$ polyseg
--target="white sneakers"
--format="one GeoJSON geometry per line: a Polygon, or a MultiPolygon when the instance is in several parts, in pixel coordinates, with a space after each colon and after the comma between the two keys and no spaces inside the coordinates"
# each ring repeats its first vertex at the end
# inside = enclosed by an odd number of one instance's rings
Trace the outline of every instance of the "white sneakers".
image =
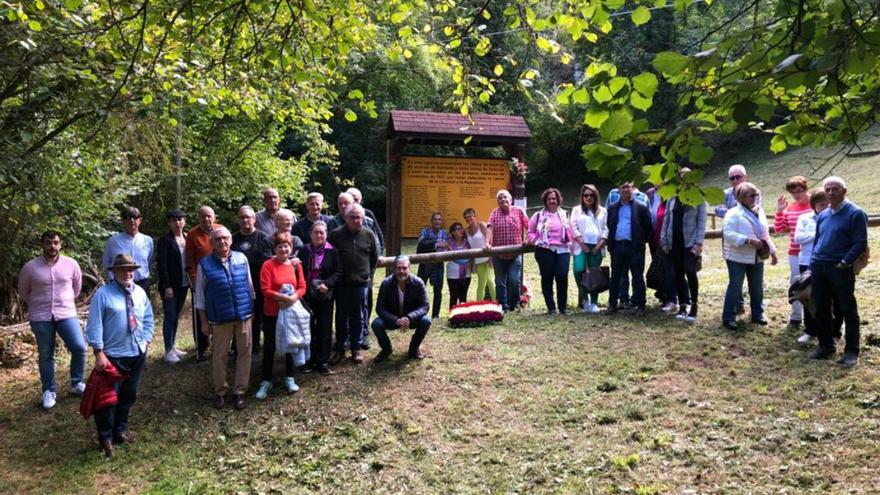
{"type": "Polygon", "coordinates": [[[268,381],[262,381],[259,386],[258,390],[255,395],[255,398],[259,400],[263,400],[267,398],[268,393],[272,386],[272,383],[268,381]]]}
{"type": "Polygon", "coordinates": [[[79,382],[76,384],[71,386],[71,391],[74,395],[81,396],[82,396],[85,391],[87,385],[83,382],[79,382]]]}
{"type": "Polygon", "coordinates": [[[46,390],[43,394],[42,407],[47,410],[53,408],[56,404],[56,393],[52,391],[46,390]]]}
{"type": "Polygon", "coordinates": [[[661,307],[661,311],[668,313],[676,312],[679,310],[679,306],[676,303],[670,302],[668,303],[667,303],[661,307]]]}
{"type": "Polygon", "coordinates": [[[295,383],[295,381],[293,377],[286,377],[285,380],[285,385],[287,392],[291,394],[296,392],[300,390],[299,386],[295,383]]]}
{"type": "Polygon", "coordinates": [[[797,339],[797,343],[800,345],[805,346],[809,344],[813,337],[808,334],[804,333],[799,337],[797,339]]]}
{"type": "Polygon", "coordinates": [[[165,354],[164,361],[167,363],[172,364],[176,364],[180,362],[180,358],[179,355],[174,351],[176,350],[171,350],[165,354]]]}
{"type": "Polygon", "coordinates": [[[599,305],[589,303],[588,301],[584,301],[582,305],[582,313],[597,314],[601,312],[601,311],[598,306],[599,305]]]}
{"type": "Polygon", "coordinates": [[[173,352],[180,358],[185,357],[187,354],[188,353],[177,348],[173,348],[172,351],[173,352]]]}

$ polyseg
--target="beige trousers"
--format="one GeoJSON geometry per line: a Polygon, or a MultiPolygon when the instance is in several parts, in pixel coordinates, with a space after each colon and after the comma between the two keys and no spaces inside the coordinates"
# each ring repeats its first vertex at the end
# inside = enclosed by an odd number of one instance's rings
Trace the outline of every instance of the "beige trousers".
{"type": "Polygon", "coordinates": [[[251,324],[253,320],[249,320],[213,325],[212,336],[212,377],[214,390],[217,395],[225,396],[228,391],[227,372],[228,350],[233,339],[236,343],[237,357],[235,370],[233,394],[246,394],[248,387],[252,356],[251,324]]]}

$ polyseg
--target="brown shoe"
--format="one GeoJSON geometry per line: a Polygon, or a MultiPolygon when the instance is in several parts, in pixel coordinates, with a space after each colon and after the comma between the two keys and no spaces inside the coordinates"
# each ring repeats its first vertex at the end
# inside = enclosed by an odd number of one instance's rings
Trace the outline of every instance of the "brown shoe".
{"type": "Polygon", "coordinates": [[[135,442],[134,436],[129,432],[123,432],[114,436],[113,442],[119,444],[131,444],[135,442]]]}
{"type": "Polygon", "coordinates": [[[106,458],[111,458],[113,454],[113,444],[111,440],[106,440],[102,442],[101,443],[101,448],[106,458]]]}
{"type": "Polygon", "coordinates": [[[364,361],[363,351],[359,350],[357,350],[352,353],[352,358],[355,364],[362,364],[364,361]]]}
{"type": "Polygon", "coordinates": [[[337,365],[343,361],[345,360],[345,353],[343,352],[338,352],[334,353],[330,360],[330,364],[333,365],[337,365]]]}
{"type": "Polygon", "coordinates": [[[411,352],[408,354],[410,358],[418,360],[423,360],[426,356],[422,350],[418,348],[415,352],[411,352]]]}
{"type": "Polygon", "coordinates": [[[225,405],[225,397],[221,395],[216,395],[214,399],[214,407],[217,409],[222,409],[225,405]]]}
{"type": "Polygon", "coordinates": [[[234,394],[233,397],[233,405],[235,410],[240,411],[246,408],[246,403],[243,394],[234,394]]]}

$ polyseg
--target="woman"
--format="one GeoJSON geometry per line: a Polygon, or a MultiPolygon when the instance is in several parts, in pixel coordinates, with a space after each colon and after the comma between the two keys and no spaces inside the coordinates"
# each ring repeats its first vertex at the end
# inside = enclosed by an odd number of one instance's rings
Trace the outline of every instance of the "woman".
{"type": "Polygon", "coordinates": [[[605,208],[600,206],[601,200],[599,192],[594,184],[584,184],[581,189],[581,203],[572,210],[570,225],[573,240],[572,247],[574,279],[578,289],[578,306],[583,308],[584,312],[595,314],[599,313],[598,302],[598,292],[588,293],[581,283],[585,271],[599,268],[602,263],[604,247],[608,233],[607,228],[607,214],[605,208]]]}
{"type": "Polygon", "coordinates": [[[528,243],[536,246],[535,253],[535,258],[539,266],[542,290],[547,308],[548,315],[556,313],[557,308],[562,315],[567,313],[567,276],[570,259],[570,246],[572,239],[569,223],[566,213],[560,206],[562,202],[561,192],[554,188],[549,188],[542,193],[542,201],[545,207],[533,215],[529,222],[528,231],[528,243]],[[554,279],[557,287],[557,301],[554,302],[553,287],[554,279]]]}
{"type": "Polygon", "coordinates": [[[175,343],[179,317],[187,297],[189,286],[189,281],[184,268],[184,256],[186,240],[183,230],[186,222],[184,213],[179,210],[172,210],[166,215],[170,231],[158,240],[158,260],[157,267],[159,282],[159,292],[162,298],[163,314],[163,336],[165,352],[164,362],[172,364],[180,362],[180,358],[187,354],[176,348],[175,343]]]}
{"type": "MultiPolygon", "coordinates": [[[[791,178],[786,182],[785,188],[795,201],[790,205],[784,194],[779,196],[777,200],[774,222],[775,233],[789,232],[789,244],[788,253],[790,269],[790,284],[800,272],[799,252],[801,247],[795,240],[795,232],[799,217],[811,214],[810,197],[808,192],[806,179],[800,175],[791,178]]],[[[791,311],[789,325],[794,328],[800,328],[804,315],[802,303],[796,301],[791,304],[791,311]]]]}
{"type": "Polygon", "coordinates": [[[755,185],[746,181],[735,188],[736,205],[726,213],[723,228],[723,237],[724,241],[723,254],[728,266],[729,281],[725,296],[722,317],[723,327],[734,331],[738,328],[735,318],[735,311],[738,297],[741,292],[744,279],[747,276],[751,310],[751,322],[763,325],[768,324],[763,313],[763,278],[764,260],[768,255],[773,265],[777,263],[776,249],[771,238],[763,209],[756,204],[756,198],[760,193],[755,185]]]}
{"type": "MultiPolygon", "coordinates": [[[[293,247],[293,236],[288,232],[278,232],[273,238],[275,256],[264,263],[260,273],[260,286],[264,296],[263,326],[264,340],[261,375],[262,379],[256,394],[258,400],[264,400],[272,386],[272,373],[276,348],[276,330],[279,308],[287,308],[303,297],[306,289],[302,266],[298,259],[290,260],[293,247]],[[280,292],[283,284],[290,284],[294,291],[291,295],[286,295],[280,292]]],[[[293,393],[299,390],[293,376],[294,370],[293,356],[285,352],[285,387],[288,393],[293,393]]]]}
{"type": "MultiPolygon", "coordinates": [[[[473,259],[472,271],[477,274],[477,292],[476,299],[481,300],[485,298],[487,290],[491,300],[494,300],[496,296],[494,276],[494,271],[489,257],[482,257],[473,259]]],[[[476,211],[472,208],[467,208],[463,213],[463,217],[467,225],[465,232],[467,236],[467,241],[471,249],[481,249],[486,247],[487,225],[483,222],[476,220],[476,211]]]]}
{"type": "Polygon", "coordinates": [[[337,250],[326,241],[327,233],[327,224],[320,220],[313,223],[309,234],[311,242],[299,252],[299,257],[305,269],[305,279],[307,290],[306,301],[312,313],[310,324],[311,337],[311,360],[302,371],[308,372],[313,368],[323,374],[332,373],[329,363],[331,354],[332,338],[331,328],[333,313],[333,288],[342,279],[342,267],[337,250]]]}
{"type": "Polygon", "coordinates": [[[661,239],[664,221],[668,212],[668,202],[661,199],[657,188],[652,188],[649,192],[649,197],[652,201],[651,208],[654,231],[649,246],[651,253],[652,259],[656,257],[657,262],[661,268],[660,272],[661,278],[659,288],[655,291],[655,295],[661,302],[661,312],[672,313],[679,309],[676,293],[675,269],[670,255],[661,249],[661,239]]]}
{"type": "Polygon", "coordinates": [[[698,289],[697,266],[701,254],[705,233],[707,206],[704,201],[696,207],[684,204],[678,197],[673,197],[667,203],[664,216],[660,241],[660,247],[672,263],[678,304],[679,304],[677,319],[692,323],[697,319],[698,289]]]}
{"type": "MultiPolygon", "coordinates": [[[[447,262],[446,269],[446,277],[449,290],[449,307],[450,309],[457,304],[462,303],[467,301],[467,295],[471,279],[471,263],[470,259],[460,259],[447,262]]],[[[470,249],[465,233],[463,225],[459,222],[455,222],[449,227],[450,237],[447,248],[451,251],[470,249]]]]}

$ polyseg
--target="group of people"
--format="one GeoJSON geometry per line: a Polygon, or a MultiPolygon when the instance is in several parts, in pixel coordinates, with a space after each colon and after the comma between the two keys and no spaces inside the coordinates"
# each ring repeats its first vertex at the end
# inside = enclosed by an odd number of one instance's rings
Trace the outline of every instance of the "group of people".
{"type": "MultiPolygon", "coordinates": [[[[62,234],[49,230],[41,236],[42,255],[26,263],[19,276],[19,293],[28,306],[30,324],[37,339],[44,408],[52,409],[58,396],[53,362],[57,334],[70,352],[71,393],[83,395],[88,342],[94,353],[96,371],[120,374],[113,386],[119,400],[94,411],[99,443],[108,457],[116,444],[132,441],[127,425],[154,332],[150,279],[157,279],[163,310],[164,361],[172,365],[188,354],[176,347],[178,323],[188,294],[192,293],[195,360],[210,360],[215,408],[223,408],[229,400],[237,411],[245,408],[253,356],[261,354],[260,383],[254,397],[264,400],[273,388],[279,313],[300,304],[308,313],[310,342],[301,363],[285,352],[284,390],[296,393],[295,372],[327,373],[349,355],[353,363],[363,363],[371,327],[381,348],[374,362],[386,361],[393,351],[388,329],[414,330],[407,353],[413,359],[425,358],[421,346],[433,319],[439,317],[444,274],[450,290],[450,306],[466,301],[472,273],[477,275],[477,298],[496,299],[506,312],[520,306],[523,243],[533,245],[547,312],[568,313],[568,279],[571,266],[578,289],[577,308],[597,314],[599,290],[587,290],[587,276],[600,270],[605,252],[611,260],[607,314],[615,314],[629,306],[641,315],[646,310],[645,246],[650,248],[657,295],[664,310],[689,323],[697,319],[700,268],[708,205],[691,205],[677,197],[662,199],[656,187],[642,193],[629,181],[610,191],[604,207],[597,186],[582,185],[578,205],[567,213],[560,190],[549,188],[541,195],[543,207],[529,218],[505,189],[496,193],[497,206],[483,223],[472,208],[462,212],[466,225],[456,222],[445,230],[440,212],[420,234],[418,252],[510,247],[486,256],[420,265],[418,277],[410,272],[410,258],[401,255],[394,259],[394,273],[382,281],[376,301],[376,318],[368,325],[373,306],[372,283],[384,239],[373,214],[361,205],[361,192],[353,188],[337,196],[338,215],[324,215],[322,194],[309,193],[303,218],[282,207],[275,189],[264,190],[264,209],[258,212],[246,205],[238,209],[239,228],[234,234],[219,222],[209,205],[199,208],[197,225],[185,233],[186,215],[178,209],[167,213],[169,231],[157,241],[140,232],[141,214],[135,207],[122,209],[122,232],[107,240],[102,262],[110,280],[92,295],[84,339],[74,303],[83,285],[79,264],[62,254],[62,234]],[[231,388],[226,375],[231,356],[236,364],[231,388]],[[429,304],[425,283],[434,285],[433,304],[429,304]]],[[[810,269],[812,278],[811,313],[794,301],[789,324],[806,328],[798,343],[819,342],[809,358],[824,359],[834,355],[842,321],[846,323],[846,347],[841,363],[851,367],[859,361],[859,318],[854,291],[856,262],[867,250],[867,216],[846,198],[846,184],[839,176],[825,179],[822,187],[809,193],[805,179],[796,176],[785,184],[794,202],[778,197],[774,229],[791,233],[788,250],[792,279],[810,269]]],[[[751,321],[764,326],[763,261],[777,262],[777,254],[761,204],[760,190],[748,181],[744,166],[731,166],[725,203],[714,210],[723,219],[723,251],[730,277],[721,317],[724,328],[737,329],[736,315],[744,313],[743,281],[747,278],[751,321]]]]}
{"type": "MultiPolygon", "coordinates": [[[[81,396],[85,391],[86,341],[95,354],[95,373],[117,378],[111,385],[118,401],[93,408],[99,442],[106,456],[111,456],[115,445],[133,441],[127,426],[154,332],[154,318],[151,300],[151,278],[157,279],[163,307],[164,362],[175,365],[187,354],[176,346],[178,324],[188,293],[192,293],[195,359],[202,362],[210,357],[214,407],[223,408],[229,400],[236,411],[245,408],[253,355],[261,354],[260,383],[254,397],[264,400],[274,386],[273,370],[276,351],[276,327],[280,312],[299,304],[307,311],[310,340],[303,363],[295,363],[291,353],[285,353],[284,387],[289,394],[298,391],[294,372],[332,373],[331,367],[350,355],[353,362],[362,364],[367,347],[367,318],[371,311],[370,288],[381,250],[382,234],[360,202],[360,192],[353,188],[338,196],[339,214],[333,218],[322,214],[324,198],[319,192],[307,195],[305,216],[298,220],[292,211],[280,207],[279,193],[273,189],[264,190],[264,209],[256,213],[249,205],[238,210],[239,228],[234,234],[217,222],[213,209],[206,205],[199,208],[197,225],[185,233],[186,215],[178,209],[167,213],[169,231],[156,242],[140,231],[141,213],[133,206],[122,209],[122,232],[107,240],[102,261],[109,280],[92,295],[84,339],[75,304],[82,286],[82,273],[76,261],[61,254],[62,236],[58,231],[46,231],[41,238],[42,255],[27,263],[19,275],[19,293],[28,306],[30,324],[37,339],[44,409],[54,408],[57,397],[54,356],[56,335],[60,335],[71,354],[71,392],[81,396]],[[226,372],[231,357],[234,362],[234,376],[231,387],[226,372]],[[335,307],[336,345],[331,334],[335,307]],[[150,272],[155,259],[156,274],[150,272]]],[[[385,361],[393,352],[387,329],[414,329],[407,355],[415,360],[426,357],[420,346],[431,324],[426,291],[421,280],[409,273],[409,258],[397,257],[394,274],[382,282],[372,326],[381,349],[375,361],[385,361]]]]}

